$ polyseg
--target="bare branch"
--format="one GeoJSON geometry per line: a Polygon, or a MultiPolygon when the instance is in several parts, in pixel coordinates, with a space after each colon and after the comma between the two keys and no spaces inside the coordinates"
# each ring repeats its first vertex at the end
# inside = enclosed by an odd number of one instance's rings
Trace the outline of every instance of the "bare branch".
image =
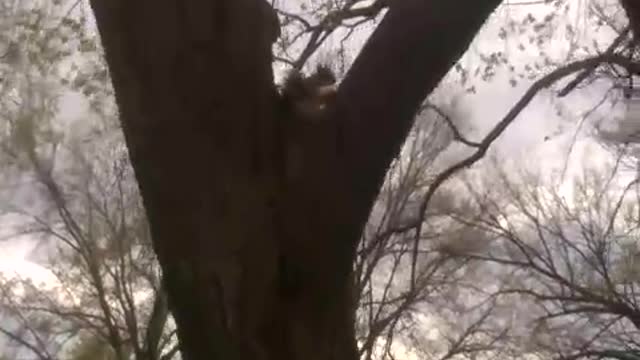
{"type": "Polygon", "coordinates": [[[41,360],[54,360],[47,354],[42,352],[34,345],[30,343],[21,337],[2,327],[0,327],[0,332],[6,336],[13,341],[18,343],[28,349],[41,360]]]}
{"type": "Polygon", "coordinates": [[[471,141],[467,139],[461,134],[459,130],[455,125],[450,117],[436,105],[432,103],[428,102],[425,105],[426,108],[431,109],[438,113],[445,121],[454,135],[454,139],[461,142],[466,145],[477,148],[481,146],[481,144],[476,142],[471,141]]]}
{"type": "MultiPolygon", "coordinates": [[[[298,57],[293,63],[293,68],[297,70],[301,69],[308,60],[322,44],[336,29],[342,25],[343,21],[359,17],[371,17],[375,16],[388,6],[387,0],[376,0],[369,6],[353,8],[351,3],[341,9],[333,11],[326,15],[322,21],[317,26],[312,26],[305,20],[307,30],[310,30],[311,35],[306,45],[298,57]]],[[[305,19],[296,19],[301,21],[305,19]]]]}
{"type": "MultiPolygon", "coordinates": [[[[582,82],[586,79],[594,72],[598,65],[598,63],[585,69],[562,89],[558,93],[558,97],[563,97],[569,94],[573,90],[582,82]]],[[[628,25],[616,38],[609,46],[605,51],[603,55],[609,55],[613,54],[615,50],[619,47],[623,40],[626,38],[630,31],[630,27],[628,25]]]]}

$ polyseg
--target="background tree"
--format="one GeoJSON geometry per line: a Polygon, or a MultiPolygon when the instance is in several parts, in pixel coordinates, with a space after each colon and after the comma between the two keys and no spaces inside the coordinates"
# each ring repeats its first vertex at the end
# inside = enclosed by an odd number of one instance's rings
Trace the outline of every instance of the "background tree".
{"type": "Polygon", "coordinates": [[[530,174],[519,176],[499,171],[489,180],[501,184],[480,192],[471,191],[475,196],[470,206],[477,210],[472,212],[463,207],[465,215],[454,211],[450,215],[462,225],[490,240],[483,249],[463,248],[457,254],[477,264],[476,271],[483,273],[476,282],[485,289],[493,289],[484,296],[510,307],[510,320],[519,325],[511,329],[510,336],[520,344],[520,355],[529,354],[540,358],[579,359],[603,358],[624,359],[638,354],[637,259],[637,177],[620,172],[619,164],[613,163],[608,172],[588,170],[574,182],[569,193],[554,185],[544,185],[538,176],[530,174]]]}
{"type": "Polygon", "coordinates": [[[2,235],[38,239],[37,262],[46,269],[46,283],[37,283],[20,275],[4,274],[0,282],[0,328],[6,353],[18,357],[57,359],[72,351],[77,357],[96,356],[100,348],[113,359],[169,359],[177,352],[176,341],[171,338],[166,297],[160,284],[158,268],[151,250],[148,228],[115,114],[106,66],[99,53],[95,37],[86,26],[86,12],[76,11],[78,3],[28,4],[11,5],[7,2],[1,14],[7,27],[0,40],[6,48],[2,72],[2,178],[2,204],[3,226],[11,227],[2,235]],[[76,119],[66,117],[58,110],[70,99],[86,99],[86,118],[76,119]]]}

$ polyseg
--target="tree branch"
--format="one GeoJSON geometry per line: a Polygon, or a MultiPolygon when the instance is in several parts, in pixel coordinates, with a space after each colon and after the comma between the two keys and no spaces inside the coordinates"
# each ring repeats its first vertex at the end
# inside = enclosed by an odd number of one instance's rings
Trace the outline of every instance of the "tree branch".
{"type": "Polygon", "coordinates": [[[441,117],[445,120],[454,137],[454,140],[458,141],[468,146],[477,148],[481,146],[479,143],[469,140],[461,134],[459,130],[450,117],[441,109],[436,105],[427,101],[425,107],[434,111],[441,117]]]}
{"type": "MultiPolygon", "coordinates": [[[[597,64],[585,69],[562,89],[558,94],[558,97],[563,97],[569,94],[573,90],[582,82],[586,79],[594,72],[597,67],[597,64]]],[[[626,37],[630,31],[630,27],[626,27],[616,38],[609,46],[604,53],[606,55],[612,55],[626,37]]]]}
{"type": "Polygon", "coordinates": [[[167,300],[164,286],[161,281],[160,289],[156,292],[151,314],[147,323],[145,341],[145,349],[150,359],[159,359],[160,341],[169,313],[167,300]]]}
{"type": "Polygon", "coordinates": [[[378,0],[367,6],[354,8],[352,3],[348,4],[345,8],[333,11],[326,15],[318,25],[312,26],[309,22],[298,16],[294,16],[290,14],[285,14],[285,16],[290,16],[303,24],[307,31],[311,33],[310,37],[306,45],[296,60],[292,62],[295,70],[300,70],[308,60],[329,36],[341,25],[343,21],[355,18],[362,17],[366,18],[375,16],[388,6],[387,0],[378,0]]]}
{"type": "Polygon", "coordinates": [[[342,82],[338,92],[333,117],[338,124],[337,157],[345,177],[346,185],[352,194],[347,201],[361,208],[353,212],[359,217],[355,221],[360,224],[364,224],[390,164],[397,155],[413,123],[416,112],[426,97],[464,52],[490,13],[501,3],[497,0],[478,0],[469,3],[467,11],[459,11],[455,2],[443,0],[436,1],[407,0],[392,2],[386,15],[369,39],[342,82]]]}
{"type": "Polygon", "coordinates": [[[16,342],[28,349],[37,356],[38,359],[43,360],[51,360],[52,358],[47,354],[42,352],[34,345],[30,343],[21,337],[1,327],[0,328],[0,333],[4,334],[7,337],[11,340],[16,342]]]}

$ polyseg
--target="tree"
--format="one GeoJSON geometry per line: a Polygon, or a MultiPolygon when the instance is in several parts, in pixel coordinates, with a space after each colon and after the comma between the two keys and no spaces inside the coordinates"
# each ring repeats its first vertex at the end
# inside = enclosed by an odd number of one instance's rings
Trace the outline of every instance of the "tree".
{"type": "Polygon", "coordinates": [[[0,11],[1,21],[12,29],[0,35],[1,47],[9,49],[2,60],[2,111],[0,159],[2,166],[1,210],[3,237],[28,236],[39,241],[38,260],[50,281],[44,284],[9,273],[0,275],[0,332],[4,353],[15,358],[57,359],[67,356],[71,346],[78,355],[95,358],[98,351],[115,359],[170,359],[177,351],[164,291],[161,286],[155,256],[150,249],[150,239],[146,219],[126,154],[110,95],[106,65],[97,50],[95,39],[86,28],[86,16],[69,16],[77,2],[69,8],[59,2],[44,5],[31,3],[11,4],[3,2],[0,11]],[[79,124],[59,115],[60,91],[83,95],[90,110],[86,116],[95,120],[79,124]]]}
{"type": "Polygon", "coordinates": [[[640,313],[637,290],[639,284],[637,231],[638,225],[638,177],[626,175],[618,161],[614,161],[602,170],[588,169],[574,181],[570,191],[562,191],[559,186],[543,184],[540,177],[525,173],[519,176],[498,170],[495,177],[488,176],[484,179],[500,185],[480,192],[471,189],[475,199],[469,205],[475,212],[463,207],[463,213],[453,210],[450,215],[462,225],[475,230],[475,234],[490,240],[483,249],[464,248],[458,254],[472,262],[477,262],[478,272],[484,273],[483,280],[478,279],[478,287],[494,290],[483,295],[496,301],[509,311],[502,315],[519,325],[509,333],[514,343],[520,346],[519,354],[543,358],[574,359],[629,359],[639,353],[638,336],[640,313]]]}
{"type": "MultiPolygon", "coordinates": [[[[456,2],[407,0],[390,3],[387,13],[346,74],[326,121],[292,135],[302,143],[306,167],[293,183],[281,177],[283,142],[272,72],[270,47],[279,32],[272,9],[260,0],[206,2],[92,0],[92,4],[110,68],[128,148],[148,214],[155,250],[160,261],[184,359],[253,358],[312,359],[354,359],[352,266],[360,234],[387,169],[408,133],[417,107],[461,55],[486,18],[500,1],[490,0],[467,2],[462,12],[456,2]]],[[[605,56],[579,63],[556,77],[612,59],[605,56]]],[[[482,145],[470,163],[483,156],[494,137],[482,145]]],[[[633,1],[623,1],[634,21],[633,1]]]]}
{"type": "Polygon", "coordinates": [[[95,157],[91,160],[85,158],[81,149],[87,150],[87,146],[75,143],[74,155],[65,159],[73,169],[66,168],[62,172],[46,173],[34,164],[35,188],[43,192],[47,200],[35,209],[14,208],[13,214],[20,214],[17,229],[19,233],[40,237],[37,262],[45,269],[50,278],[47,284],[40,284],[19,275],[0,277],[0,313],[3,319],[0,332],[8,340],[7,349],[14,348],[23,356],[19,358],[54,359],[69,356],[81,358],[98,358],[98,353],[106,359],[170,360],[177,352],[176,341],[171,330],[171,321],[164,291],[161,286],[155,257],[150,248],[146,219],[133,184],[133,174],[126,161],[122,161],[122,149],[110,153],[106,148],[114,144],[107,142],[106,146],[96,146],[100,139],[94,135],[91,147],[114,157],[114,159],[95,157]]]}

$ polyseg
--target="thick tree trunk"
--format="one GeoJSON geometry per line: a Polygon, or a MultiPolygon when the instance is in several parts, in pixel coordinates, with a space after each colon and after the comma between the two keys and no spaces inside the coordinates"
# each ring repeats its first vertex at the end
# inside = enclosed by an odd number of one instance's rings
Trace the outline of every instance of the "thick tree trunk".
{"type": "Polygon", "coordinates": [[[278,33],[275,16],[264,0],[91,0],[111,72],[127,144],[150,221],[155,250],[163,271],[170,308],[175,318],[184,359],[353,359],[357,357],[353,324],[355,306],[350,279],[356,244],[387,168],[405,138],[419,104],[466,49],[473,36],[499,1],[405,0],[392,2],[389,12],[360,55],[342,85],[328,119],[321,123],[296,124],[295,130],[284,128],[272,77],[270,45],[278,33]],[[302,166],[291,173],[284,160],[293,145],[302,157],[302,166]]]}
{"type": "Polygon", "coordinates": [[[640,1],[636,0],[620,0],[620,2],[627,15],[629,20],[629,24],[635,37],[637,43],[640,38],[640,1]]]}

